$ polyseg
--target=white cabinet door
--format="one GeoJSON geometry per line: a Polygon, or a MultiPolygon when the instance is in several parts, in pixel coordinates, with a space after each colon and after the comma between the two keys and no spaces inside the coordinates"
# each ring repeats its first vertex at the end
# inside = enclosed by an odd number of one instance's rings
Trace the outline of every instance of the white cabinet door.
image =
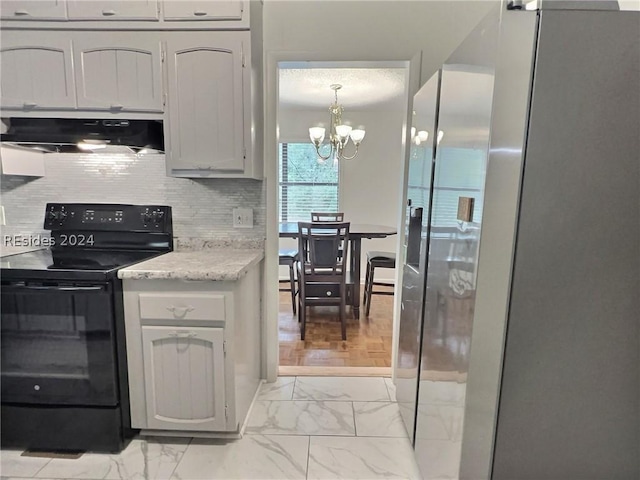
{"type": "Polygon", "coordinates": [[[75,91],[72,68],[72,45],[67,34],[60,32],[2,31],[0,48],[0,96],[2,108],[22,109],[27,110],[53,108],[75,108],[75,91]]]}
{"type": "Polygon", "coordinates": [[[158,0],[68,0],[68,12],[70,20],[158,20],[158,0]]]}
{"type": "Polygon", "coordinates": [[[169,33],[167,41],[168,95],[169,122],[165,122],[165,142],[168,138],[168,165],[172,169],[211,171],[240,172],[244,171],[244,120],[243,107],[244,97],[249,95],[249,75],[243,66],[243,50],[250,49],[250,32],[222,32],[192,32],[169,33]]]}
{"type": "Polygon", "coordinates": [[[67,13],[65,0],[3,0],[0,4],[0,17],[4,20],[65,20],[67,17],[67,13]]]}
{"type": "Polygon", "coordinates": [[[99,32],[74,37],[74,58],[78,108],[110,109],[116,111],[163,111],[162,73],[161,44],[158,36],[151,33],[142,32],[136,33],[122,32],[117,34],[99,32]]]}
{"type": "Polygon", "coordinates": [[[148,326],[142,326],[143,355],[147,416],[147,427],[153,429],[186,430],[206,430],[221,431],[226,429],[225,406],[224,347],[224,331],[220,328],[148,326]]]}
{"type": "Polygon", "coordinates": [[[165,21],[203,20],[226,21],[242,20],[244,8],[244,2],[241,0],[219,0],[214,2],[210,1],[190,1],[170,0],[163,3],[165,21]]]}

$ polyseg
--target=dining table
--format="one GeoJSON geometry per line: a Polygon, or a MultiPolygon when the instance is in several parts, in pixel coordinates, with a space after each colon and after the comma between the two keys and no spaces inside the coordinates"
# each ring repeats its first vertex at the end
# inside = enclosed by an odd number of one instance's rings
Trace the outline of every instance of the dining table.
{"type": "MultiPolygon", "coordinates": [[[[362,239],[386,238],[386,237],[397,234],[397,228],[383,225],[350,223],[349,234],[349,265],[353,280],[352,285],[352,292],[350,305],[355,318],[359,318],[361,291],[360,279],[361,273],[361,257],[362,239]]],[[[298,238],[298,222],[281,222],[279,225],[279,238],[298,238]]]]}

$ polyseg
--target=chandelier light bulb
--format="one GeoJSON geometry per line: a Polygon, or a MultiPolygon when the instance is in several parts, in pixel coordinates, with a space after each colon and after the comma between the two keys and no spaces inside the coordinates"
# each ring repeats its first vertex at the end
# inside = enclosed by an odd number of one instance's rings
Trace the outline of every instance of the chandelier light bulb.
{"type": "MultiPolygon", "coordinates": [[[[416,135],[416,127],[411,127],[411,138],[413,139],[416,135]]],[[[415,112],[414,113],[415,115],[415,112]]]]}
{"type": "Polygon", "coordinates": [[[313,128],[309,128],[309,133],[311,141],[315,144],[320,144],[323,142],[325,135],[325,128],[319,127],[311,127],[313,128]]]}
{"type": "Polygon", "coordinates": [[[444,136],[444,133],[441,129],[439,132],[438,130],[437,140],[437,144],[439,144],[444,136]]]}
{"type": "Polygon", "coordinates": [[[341,141],[345,141],[349,136],[350,132],[351,134],[352,127],[347,125],[337,125],[335,128],[336,133],[341,141]]]}
{"type": "Polygon", "coordinates": [[[429,132],[427,131],[422,130],[417,132],[417,138],[422,142],[424,142],[428,140],[429,136],[429,132]]]}
{"type": "Polygon", "coordinates": [[[351,139],[357,147],[360,143],[361,143],[365,136],[365,130],[361,129],[353,129],[355,130],[351,130],[350,135],[351,139]]]}

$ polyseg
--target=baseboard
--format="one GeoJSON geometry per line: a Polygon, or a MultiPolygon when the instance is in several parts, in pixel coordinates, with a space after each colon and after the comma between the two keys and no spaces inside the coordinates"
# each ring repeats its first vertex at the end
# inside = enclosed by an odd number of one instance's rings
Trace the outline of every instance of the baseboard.
{"type": "Polygon", "coordinates": [[[345,367],[313,366],[279,366],[278,371],[278,376],[322,376],[345,377],[391,377],[392,372],[390,367],[345,367]]]}

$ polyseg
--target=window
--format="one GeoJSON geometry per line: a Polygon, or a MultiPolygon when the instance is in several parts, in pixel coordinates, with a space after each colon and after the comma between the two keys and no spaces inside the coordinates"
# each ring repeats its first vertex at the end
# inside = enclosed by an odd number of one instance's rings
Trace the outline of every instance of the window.
{"type": "Polygon", "coordinates": [[[279,222],[310,221],[310,211],[338,211],[339,182],[339,172],[331,160],[318,164],[315,148],[310,142],[305,143],[280,143],[279,148],[279,222]]]}
{"type": "MultiPolygon", "coordinates": [[[[474,198],[473,222],[479,223],[482,217],[483,201],[483,192],[486,168],[486,150],[444,147],[438,150],[436,162],[436,169],[434,181],[431,226],[443,229],[456,228],[459,223],[457,219],[458,200],[461,196],[474,198]]],[[[425,216],[429,206],[431,164],[430,159],[433,152],[430,148],[412,149],[412,156],[409,165],[409,184],[407,190],[407,195],[412,201],[412,207],[423,207],[425,216]]]]}
{"type": "Polygon", "coordinates": [[[486,167],[486,150],[444,147],[439,149],[436,161],[435,181],[433,195],[432,227],[455,227],[458,223],[457,218],[458,198],[462,196],[475,198],[473,217],[473,222],[479,222],[482,216],[483,200],[483,191],[486,167]]]}

